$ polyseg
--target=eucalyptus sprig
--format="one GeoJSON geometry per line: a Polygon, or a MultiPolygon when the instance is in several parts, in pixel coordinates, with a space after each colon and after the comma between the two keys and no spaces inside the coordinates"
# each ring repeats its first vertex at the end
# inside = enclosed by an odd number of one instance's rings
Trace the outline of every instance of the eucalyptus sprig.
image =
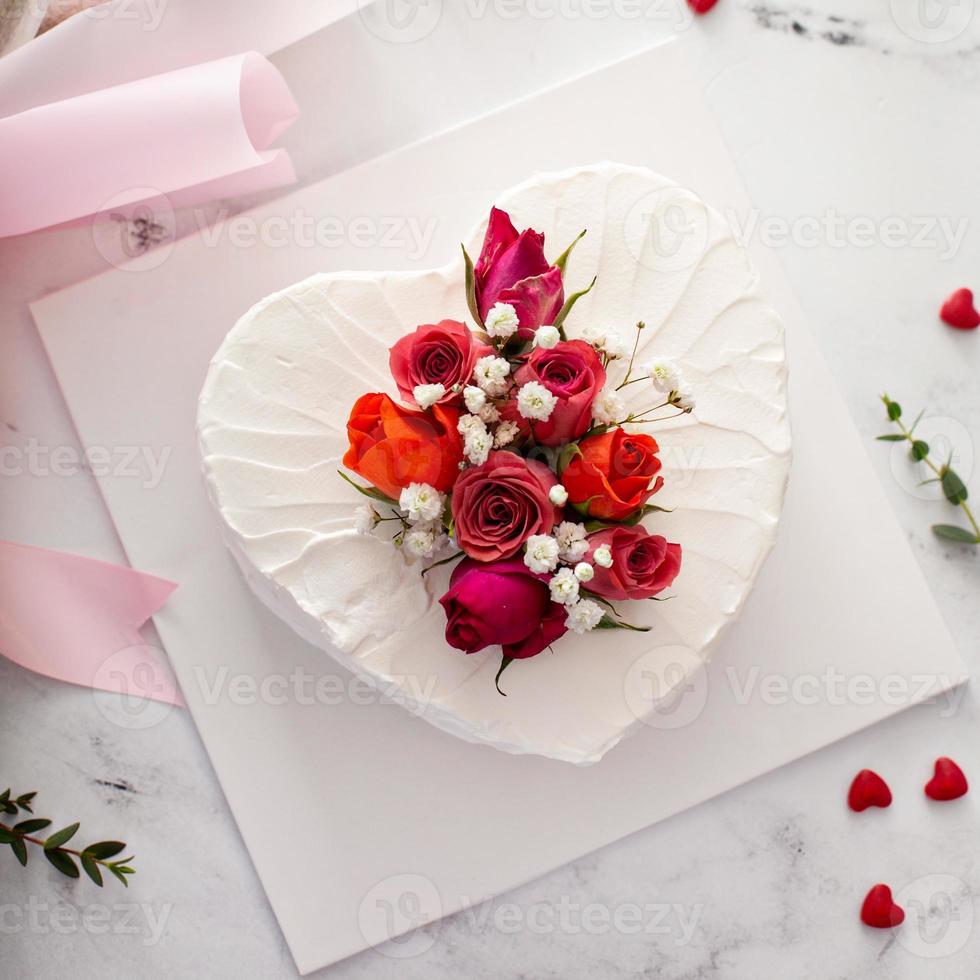
{"type": "MultiPolygon", "coordinates": [[[[42,839],[34,835],[50,826],[52,820],[32,817],[9,825],[0,821],[0,844],[8,844],[22,866],[27,866],[29,852],[27,843],[41,847],[46,858],[59,872],[70,878],[77,879],[80,875],[77,859],[87,876],[100,888],[103,884],[102,869],[106,870],[128,888],[127,876],[135,873],[130,864],[132,857],[111,860],[126,849],[126,843],[118,841],[101,841],[90,845],[81,851],[63,846],[78,832],[79,823],[74,823],[42,839]]],[[[37,792],[29,792],[13,798],[9,788],[0,794],[0,814],[16,816],[22,811],[33,815],[32,803],[37,792]]]]}
{"type": "Polygon", "coordinates": [[[915,430],[924,412],[920,412],[911,427],[906,427],[902,419],[902,407],[885,393],[880,397],[886,408],[888,419],[900,429],[900,433],[889,433],[877,437],[879,441],[892,442],[908,442],[911,459],[928,467],[935,476],[923,481],[923,485],[938,482],[946,499],[952,504],[961,508],[973,530],[958,525],[942,524],[931,525],[933,533],[941,538],[964,544],[980,545],[980,528],[968,504],[968,491],[963,479],[951,468],[952,454],[944,464],[938,464],[930,458],[930,448],[927,442],[915,437],[915,430]]]}

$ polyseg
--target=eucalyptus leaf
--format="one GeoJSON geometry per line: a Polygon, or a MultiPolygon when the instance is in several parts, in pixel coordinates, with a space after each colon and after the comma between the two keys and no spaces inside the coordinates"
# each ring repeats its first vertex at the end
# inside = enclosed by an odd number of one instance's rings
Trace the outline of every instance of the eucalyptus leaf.
{"type": "Polygon", "coordinates": [[[45,841],[44,846],[45,850],[53,850],[59,848],[72,838],[79,828],[79,824],[77,822],[66,827],[52,835],[45,841]]]}
{"type": "Polygon", "coordinates": [[[19,836],[4,828],[0,828],[0,844],[9,844],[20,839],[19,836]]]}
{"type": "Polygon", "coordinates": [[[957,506],[968,499],[968,491],[962,479],[951,469],[947,467],[943,472],[941,479],[942,489],[947,500],[957,506]]]}
{"type": "Polygon", "coordinates": [[[918,461],[924,460],[929,455],[929,445],[923,440],[915,440],[912,445],[910,450],[910,454],[913,460],[918,461]]]}
{"type": "Polygon", "coordinates": [[[10,843],[11,848],[22,866],[26,866],[28,859],[28,855],[26,845],[21,838],[10,843]]]}
{"type": "Polygon", "coordinates": [[[900,442],[906,439],[905,435],[899,434],[891,433],[878,436],[877,441],[894,442],[900,442]]]}
{"type": "Polygon", "coordinates": [[[90,879],[99,887],[103,887],[103,881],[101,872],[93,857],[88,853],[83,852],[80,856],[81,866],[90,879]]]}
{"type": "Polygon", "coordinates": [[[901,417],[902,411],[900,404],[890,400],[887,404],[887,412],[890,420],[895,421],[901,417]]]}
{"type": "Polygon", "coordinates": [[[64,851],[56,849],[45,849],[44,853],[49,862],[58,870],[63,874],[71,878],[76,878],[80,877],[80,873],[76,864],[72,857],[64,851]]]}
{"type": "Polygon", "coordinates": [[[973,544],[980,544],[980,539],[973,532],[959,526],[939,524],[932,526],[932,530],[938,537],[953,541],[960,543],[973,544]]]}
{"type": "Polygon", "coordinates": [[[22,834],[30,834],[43,829],[51,825],[51,821],[47,819],[29,819],[15,824],[13,829],[22,834]]]}
{"type": "Polygon", "coordinates": [[[117,841],[103,841],[87,846],[83,853],[88,854],[99,860],[106,860],[115,856],[124,850],[126,846],[125,843],[117,841]]]}
{"type": "Polygon", "coordinates": [[[124,873],[120,871],[117,867],[110,865],[109,864],[108,869],[124,886],[128,888],[128,882],[124,873]]]}

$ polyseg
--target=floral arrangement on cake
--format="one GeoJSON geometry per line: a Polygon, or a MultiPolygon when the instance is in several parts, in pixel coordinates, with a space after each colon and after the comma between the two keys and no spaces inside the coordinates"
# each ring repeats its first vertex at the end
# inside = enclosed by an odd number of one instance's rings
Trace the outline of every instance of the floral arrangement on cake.
{"type": "Polygon", "coordinates": [[[404,405],[384,393],[366,393],[354,405],[347,424],[350,445],[342,463],[370,484],[365,486],[340,473],[372,502],[357,509],[354,526],[362,534],[392,534],[392,542],[420,564],[420,572],[455,561],[448,590],[439,600],[445,611],[447,644],[468,654],[499,645],[503,654],[495,683],[510,662],[537,656],[570,630],[580,635],[595,629],[645,629],[626,623],[613,603],[660,598],[681,570],[681,546],[649,531],[641,522],[646,515],[664,510],[648,501],[663,487],[658,442],[641,427],[694,410],[675,365],[660,359],[639,369],[635,362],[644,323],[638,322],[632,348],[613,332],[589,325],[578,339],[568,339],[563,326],[574,304],[596,284],[565,297],[565,266],[579,237],[552,263],[545,258],[543,235],[531,228],[518,233],[507,213],[494,207],[476,265],[464,250],[467,304],[476,329],[452,318],[420,326],[390,348],[390,370],[404,405]],[[628,414],[620,393],[627,385],[648,384],[652,405],[628,414]]]}

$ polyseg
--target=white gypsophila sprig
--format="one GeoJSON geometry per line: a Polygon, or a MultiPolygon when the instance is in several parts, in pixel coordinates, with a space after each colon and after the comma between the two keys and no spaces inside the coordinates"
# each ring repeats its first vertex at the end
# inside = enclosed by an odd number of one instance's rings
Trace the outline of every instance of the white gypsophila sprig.
{"type": "Polygon", "coordinates": [[[645,372],[650,378],[656,390],[666,395],[681,388],[683,383],[679,370],[674,362],[665,358],[660,358],[649,363],[645,368],[645,372]]]}
{"type": "Polygon", "coordinates": [[[566,626],[575,633],[581,635],[596,628],[603,619],[604,612],[599,604],[589,599],[581,599],[567,606],[566,617],[566,626]]]}
{"type": "Polygon", "coordinates": [[[403,538],[403,549],[414,557],[422,558],[430,557],[444,546],[447,539],[440,526],[431,521],[417,525],[406,532],[403,538]]]}
{"type": "Polygon", "coordinates": [[[579,582],[571,568],[563,567],[549,580],[549,587],[552,601],[562,604],[570,604],[575,602],[579,595],[579,582]]]}
{"type": "Polygon", "coordinates": [[[558,525],[555,531],[555,537],[558,543],[562,560],[571,563],[575,563],[581,560],[587,552],[589,547],[586,538],[586,530],[584,524],[565,521],[558,525]]]}
{"type": "Polygon", "coordinates": [[[434,384],[425,384],[415,386],[413,390],[413,396],[417,404],[423,409],[428,409],[438,402],[446,395],[446,387],[440,383],[434,384]]]}
{"type": "Polygon", "coordinates": [[[560,482],[550,488],[549,493],[549,499],[551,503],[558,507],[564,506],[568,499],[568,493],[566,488],[560,482]]]}
{"type": "Polygon", "coordinates": [[[541,573],[553,571],[557,567],[559,559],[559,548],[555,539],[548,535],[532,535],[526,540],[525,548],[524,563],[532,572],[541,573]]]}
{"type": "Polygon", "coordinates": [[[595,574],[593,566],[587,562],[583,561],[578,563],[574,566],[574,573],[576,577],[580,582],[585,583],[591,581],[595,574]]]}
{"type": "Polygon", "coordinates": [[[477,414],[462,414],[457,424],[457,429],[460,434],[464,436],[472,429],[478,429],[485,426],[483,421],[477,414]]]}
{"type": "Polygon", "coordinates": [[[529,381],[518,390],[517,405],[518,411],[522,417],[540,421],[548,421],[558,401],[557,397],[542,384],[535,381],[529,381]]]}
{"type": "Polygon", "coordinates": [[[605,354],[610,360],[625,357],[629,352],[629,347],[623,338],[615,331],[591,325],[584,328],[583,333],[583,338],[596,349],[605,354]]]}
{"type": "Polygon", "coordinates": [[[413,523],[433,521],[442,514],[445,504],[445,496],[430,485],[423,483],[411,483],[402,490],[399,499],[399,506],[407,515],[409,521],[413,523]]]}
{"type": "Polygon", "coordinates": [[[499,448],[509,445],[516,439],[520,431],[519,425],[515,422],[506,420],[499,423],[494,433],[494,447],[499,448]]]}
{"type": "Polygon", "coordinates": [[[519,327],[519,319],[515,309],[512,305],[498,302],[489,310],[485,318],[485,328],[488,335],[493,338],[506,341],[516,333],[519,327]]]}
{"type": "Polygon", "coordinates": [[[615,390],[604,388],[595,399],[592,406],[592,415],[595,420],[604,425],[610,425],[624,418],[626,413],[625,404],[622,398],[615,390]]]}
{"type": "Polygon", "coordinates": [[[469,385],[464,388],[463,393],[464,402],[468,411],[473,414],[477,414],[485,406],[487,398],[485,391],[479,387],[474,385],[469,385]]]}
{"type": "Polygon", "coordinates": [[[506,392],[508,385],[508,379],[511,369],[510,363],[504,358],[497,357],[493,355],[488,355],[479,359],[474,366],[474,379],[479,387],[490,397],[498,397],[506,392]]]}
{"type": "Polygon", "coordinates": [[[533,336],[532,346],[536,348],[547,349],[553,349],[560,342],[561,336],[558,328],[551,325],[543,325],[538,328],[533,336]]]}
{"type": "Polygon", "coordinates": [[[693,411],[696,405],[694,397],[690,392],[680,391],[674,391],[671,396],[670,403],[685,413],[689,413],[693,411]]]}
{"type": "Polygon", "coordinates": [[[481,420],[487,425],[492,425],[499,421],[500,417],[500,412],[496,405],[487,402],[480,410],[478,414],[481,420]]]}
{"type": "Polygon", "coordinates": [[[358,534],[365,535],[372,533],[377,526],[381,518],[372,505],[368,504],[356,506],[354,513],[354,527],[358,534]]]}
{"type": "Polygon", "coordinates": [[[602,545],[593,552],[592,558],[594,562],[601,567],[606,568],[612,567],[613,563],[613,559],[610,548],[606,545],[602,545]]]}
{"type": "Polygon", "coordinates": [[[487,461],[490,452],[493,447],[493,437],[479,418],[480,426],[472,426],[466,432],[464,438],[464,454],[471,463],[478,466],[487,461]]]}

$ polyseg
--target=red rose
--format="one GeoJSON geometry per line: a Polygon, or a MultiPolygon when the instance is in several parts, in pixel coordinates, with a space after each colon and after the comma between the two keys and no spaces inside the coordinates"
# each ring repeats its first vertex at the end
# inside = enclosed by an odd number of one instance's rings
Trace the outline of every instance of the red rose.
{"type": "Polygon", "coordinates": [[[515,454],[504,451],[493,451],[483,465],[466,469],[459,477],[453,489],[452,506],[455,533],[460,546],[467,555],[482,562],[489,562],[515,555],[530,535],[547,534],[560,519],[560,512],[549,500],[549,491],[557,482],[555,475],[544,463],[526,460],[515,454]]]}
{"type": "Polygon", "coordinates": [[[459,411],[436,404],[429,413],[402,408],[386,394],[372,393],[362,396],[353,407],[347,425],[350,446],[342,463],[388,496],[397,500],[402,489],[414,482],[428,484],[443,493],[449,490],[458,474],[463,455],[461,437],[457,430],[459,411]]]}
{"type": "Polygon", "coordinates": [[[547,261],[543,251],[544,235],[531,229],[518,233],[506,212],[493,207],[481,252],[474,269],[477,304],[481,318],[485,320],[489,310],[498,302],[512,305],[517,313],[519,325],[518,337],[529,340],[539,326],[552,323],[564,304],[564,296],[561,270],[547,261]]]}
{"type": "Polygon", "coordinates": [[[551,349],[536,349],[515,373],[515,381],[519,386],[531,381],[539,382],[559,399],[547,421],[531,421],[531,428],[535,440],[542,445],[554,446],[574,440],[582,435],[591,427],[593,402],[605,384],[606,372],[596,351],[589,343],[579,340],[561,342],[551,349]]]}
{"type": "Polygon", "coordinates": [[[563,472],[561,478],[569,494],[569,501],[588,517],[603,520],[622,521],[634,514],[663,484],[663,478],[657,475],[662,466],[657,454],[660,446],[647,434],[632,434],[618,428],[602,434],[589,437],[579,444],[579,451],[563,472]]]}
{"type": "Polygon", "coordinates": [[[403,400],[414,403],[414,388],[419,385],[442,384],[447,392],[439,402],[458,404],[462,403],[462,388],[470,382],[476,361],[492,352],[491,348],[478,342],[465,324],[451,320],[443,320],[437,324],[426,324],[418,327],[414,332],[403,337],[390,349],[390,369],[403,400]],[[452,390],[454,386],[458,386],[456,393],[452,390]]]}
{"type": "Polygon", "coordinates": [[[596,549],[603,545],[609,548],[614,563],[607,569],[595,563],[593,577],[586,586],[588,590],[609,600],[633,600],[646,599],[659,593],[673,582],[680,570],[682,553],[680,544],[669,543],[661,535],[652,535],[641,525],[603,529],[588,536],[589,551],[587,557],[590,561],[596,549]]]}
{"type": "Polygon", "coordinates": [[[519,556],[504,560],[486,563],[464,558],[455,568],[450,579],[450,588],[440,600],[447,617],[446,640],[454,648],[473,653],[492,645],[502,645],[504,657],[523,659],[535,656],[566,632],[566,609],[551,600],[546,575],[537,575],[529,571],[519,556]]]}

